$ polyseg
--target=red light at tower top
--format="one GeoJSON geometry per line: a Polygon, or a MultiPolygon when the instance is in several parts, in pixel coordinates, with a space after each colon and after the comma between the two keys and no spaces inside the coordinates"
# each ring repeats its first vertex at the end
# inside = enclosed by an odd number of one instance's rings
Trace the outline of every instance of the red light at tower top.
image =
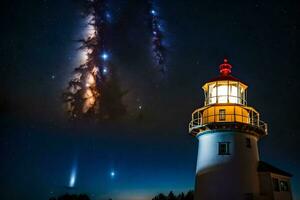
{"type": "Polygon", "coordinates": [[[230,74],[231,72],[232,64],[231,66],[228,62],[228,59],[225,58],[224,61],[224,63],[220,64],[219,69],[220,67],[220,72],[222,76],[226,76],[230,74]]]}

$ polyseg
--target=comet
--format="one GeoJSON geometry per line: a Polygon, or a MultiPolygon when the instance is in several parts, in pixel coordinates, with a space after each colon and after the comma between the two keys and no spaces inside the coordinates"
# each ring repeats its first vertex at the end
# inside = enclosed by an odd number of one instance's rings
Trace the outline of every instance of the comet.
{"type": "Polygon", "coordinates": [[[77,166],[75,163],[72,167],[70,175],[69,184],[67,185],[71,188],[73,188],[75,186],[77,174],[77,166]]]}

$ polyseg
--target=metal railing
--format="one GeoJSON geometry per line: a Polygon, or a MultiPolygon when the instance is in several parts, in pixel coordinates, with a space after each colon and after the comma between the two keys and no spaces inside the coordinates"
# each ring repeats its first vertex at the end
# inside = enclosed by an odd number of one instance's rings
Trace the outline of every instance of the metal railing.
{"type": "Polygon", "coordinates": [[[192,119],[192,120],[189,124],[189,132],[191,132],[195,129],[197,129],[213,123],[232,123],[237,122],[239,123],[248,124],[254,127],[256,127],[266,132],[267,134],[267,124],[256,117],[252,117],[250,114],[246,115],[238,114],[221,114],[205,115],[203,118],[203,109],[202,111],[198,111],[198,117],[192,119]]]}

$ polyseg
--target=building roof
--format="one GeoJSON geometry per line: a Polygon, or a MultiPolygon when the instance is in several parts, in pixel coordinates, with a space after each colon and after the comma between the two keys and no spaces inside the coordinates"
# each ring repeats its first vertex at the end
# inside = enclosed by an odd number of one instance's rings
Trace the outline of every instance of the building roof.
{"type": "Polygon", "coordinates": [[[221,73],[221,75],[212,79],[211,79],[208,81],[206,82],[210,82],[219,81],[226,80],[240,82],[246,85],[248,85],[239,79],[237,78],[236,78],[231,75],[222,75],[221,73]]]}
{"type": "Polygon", "coordinates": [[[258,167],[257,171],[260,172],[270,172],[276,174],[285,176],[289,177],[293,177],[291,176],[293,175],[287,172],[277,168],[263,161],[259,161],[258,167]]]}
{"type": "Polygon", "coordinates": [[[207,83],[212,82],[226,80],[240,82],[246,85],[247,85],[247,84],[237,78],[233,77],[231,74],[232,65],[228,63],[228,59],[225,58],[223,63],[219,65],[220,73],[220,75],[219,76],[208,81],[207,82],[207,83]]]}

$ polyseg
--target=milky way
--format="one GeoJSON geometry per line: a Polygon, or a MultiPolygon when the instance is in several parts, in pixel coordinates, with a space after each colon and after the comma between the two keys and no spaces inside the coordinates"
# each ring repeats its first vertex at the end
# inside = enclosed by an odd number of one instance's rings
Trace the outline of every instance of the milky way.
{"type": "Polygon", "coordinates": [[[74,71],[73,75],[64,94],[65,105],[70,117],[74,119],[77,118],[81,118],[87,116],[91,116],[94,118],[113,118],[125,112],[125,109],[122,104],[121,101],[122,94],[113,75],[113,71],[110,67],[109,58],[105,41],[105,31],[106,31],[111,17],[107,10],[107,2],[104,0],[87,0],[85,3],[86,27],[85,31],[84,38],[79,40],[81,45],[80,48],[81,63],[74,71]]]}

